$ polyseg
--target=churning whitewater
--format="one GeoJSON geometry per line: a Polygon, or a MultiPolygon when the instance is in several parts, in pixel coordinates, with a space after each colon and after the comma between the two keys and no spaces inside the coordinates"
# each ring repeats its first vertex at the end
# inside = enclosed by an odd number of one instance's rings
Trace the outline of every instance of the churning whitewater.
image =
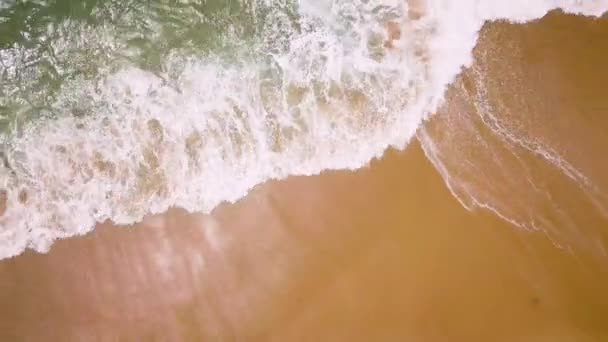
{"type": "MultiPolygon", "coordinates": [[[[33,15],[22,20],[36,20],[36,26],[26,24],[17,38],[0,41],[0,120],[2,131],[0,259],[16,255],[28,247],[46,252],[54,240],[88,232],[99,222],[110,220],[122,225],[138,222],[146,215],[177,207],[198,212],[209,212],[220,203],[236,201],[258,183],[291,175],[312,175],[328,169],[358,169],[390,146],[404,148],[422,122],[440,106],[446,88],[464,67],[470,65],[477,34],[486,20],[506,19],[519,22],[535,19],[558,7],[569,13],[599,16],[608,9],[608,1],[549,0],[519,1],[443,0],[242,0],[223,5],[182,1],[171,7],[160,3],[87,2],[86,17],[57,16],[47,21],[33,15]]],[[[7,1],[0,6],[0,25],[9,25],[16,2],[7,1]]],[[[53,7],[52,1],[38,6],[53,7]]]]}

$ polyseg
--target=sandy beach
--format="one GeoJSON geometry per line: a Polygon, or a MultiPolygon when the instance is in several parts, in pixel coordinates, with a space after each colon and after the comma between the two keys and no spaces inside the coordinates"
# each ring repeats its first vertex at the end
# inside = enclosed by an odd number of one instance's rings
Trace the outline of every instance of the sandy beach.
{"type": "Polygon", "coordinates": [[[404,152],[389,152],[386,157],[357,172],[333,172],[317,177],[300,177],[261,186],[240,203],[220,207],[212,216],[190,215],[176,210],[130,229],[101,226],[88,236],[59,242],[48,255],[30,253],[1,263],[3,301],[4,340],[143,340],[359,340],[473,341],[599,341],[608,334],[604,319],[608,311],[608,297],[603,293],[608,279],[585,261],[556,248],[544,235],[519,231],[487,212],[469,213],[454,199],[415,143],[404,152]]]}
{"type": "Polygon", "coordinates": [[[608,160],[603,158],[608,141],[608,100],[603,94],[608,73],[604,63],[608,54],[608,19],[591,20],[553,13],[542,21],[524,25],[497,23],[486,26],[476,53],[477,63],[454,84],[440,113],[430,119],[418,134],[433,137],[444,165],[452,169],[467,160],[476,166],[462,169],[447,183],[415,138],[404,151],[388,150],[383,157],[356,171],[328,171],[318,176],[296,177],[260,184],[238,203],[221,205],[209,215],[189,214],[178,208],[128,228],[102,224],[88,235],[56,242],[46,255],[30,251],[0,263],[0,341],[512,341],[608,341],[608,292],[607,242],[608,222],[601,209],[608,182],[608,160]],[[478,87],[468,78],[480,70],[488,74],[490,95],[504,111],[497,114],[521,133],[552,147],[596,185],[597,193],[578,185],[534,153],[483,128],[462,91],[478,87]],[[536,222],[532,229],[516,226],[489,210],[462,206],[472,203],[470,193],[519,222],[536,222]],[[484,135],[486,145],[470,139],[484,135]]]}

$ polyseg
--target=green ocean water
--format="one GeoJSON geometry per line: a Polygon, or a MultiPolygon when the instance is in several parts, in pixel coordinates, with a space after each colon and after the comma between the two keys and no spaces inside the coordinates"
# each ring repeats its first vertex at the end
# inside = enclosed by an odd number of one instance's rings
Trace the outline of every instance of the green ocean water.
{"type": "Polygon", "coordinates": [[[171,54],[185,57],[214,58],[227,63],[237,63],[252,59],[264,60],[268,54],[279,53],[294,32],[300,31],[294,1],[276,1],[267,6],[262,1],[227,1],[221,0],[199,1],[119,1],[65,0],[61,1],[4,1],[0,9],[0,127],[4,131],[11,127],[16,128],[27,120],[48,116],[72,115],[79,116],[91,114],[82,99],[70,99],[71,108],[56,105],[58,93],[65,87],[78,87],[79,83],[88,82],[130,64],[158,74],[164,73],[164,63],[171,54]],[[269,24],[276,26],[271,37],[263,35],[269,24]]]}
{"type": "MultiPolygon", "coordinates": [[[[45,252],[55,240],[89,232],[99,221],[133,225],[147,215],[178,207],[194,212],[210,212],[221,203],[237,201],[259,183],[295,175],[311,175],[334,169],[356,169],[381,156],[388,147],[403,149],[426,121],[439,110],[449,85],[471,63],[479,32],[487,20],[530,21],[558,7],[567,12],[599,16],[608,8],[608,2],[571,2],[564,0],[498,2],[478,0],[432,0],[422,1],[372,0],[90,1],[2,1],[0,7],[0,258],[14,256],[29,247],[45,252]]],[[[564,173],[574,169],[548,146],[534,145],[536,150],[564,173]]],[[[435,157],[437,137],[427,142],[426,154],[435,157]]],[[[457,122],[439,132],[444,137],[457,130],[457,122]]],[[[487,103],[483,93],[472,101],[481,108],[487,103]]],[[[438,169],[446,178],[450,174],[434,157],[438,169]]],[[[475,86],[485,90],[478,76],[475,86]]],[[[479,136],[464,140],[477,144],[479,136]]]]}

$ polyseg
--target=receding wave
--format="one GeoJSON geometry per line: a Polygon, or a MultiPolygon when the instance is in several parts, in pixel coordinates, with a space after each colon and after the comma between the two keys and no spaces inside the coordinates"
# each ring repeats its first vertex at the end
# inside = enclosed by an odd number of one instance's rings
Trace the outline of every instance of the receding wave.
{"type": "MultiPolygon", "coordinates": [[[[32,16],[20,17],[16,3],[6,2],[0,9],[0,24],[21,30],[0,43],[0,122],[2,132],[0,257],[11,257],[29,247],[45,252],[54,240],[88,232],[99,222],[110,220],[123,225],[138,222],[145,214],[162,212],[173,206],[206,213],[222,202],[236,201],[258,183],[291,175],[312,175],[328,169],[354,169],[381,155],[388,146],[403,148],[421,125],[441,104],[447,87],[465,66],[469,66],[479,30],[486,20],[504,19],[521,22],[539,18],[554,8],[585,15],[601,15],[608,7],[607,1],[476,1],[326,0],[278,1],[246,0],[222,4],[179,1],[170,7],[162,2],[138,2],[90,1],[64,14],[53,2],[32,4],[32,16]]],[[[564,164],[576,179],[579,175],[564,164]]]]}
{"type": "Polygon", "coordinates": [[[595,51],[606,51],[600,46],[588,47],[608,26],[606,18],[594,20],[553,12],[541,21],[523,26],[506,23],[494,23],[484,28],[474,52],[475,63],[460,74],[446,93],[446,99],[439,112],[416,133],[427,157],[435,166],[456,198],[468,209],[485,208],[522,229],[545,233],[556,246],[577,254],[591,254],[605,262],[608,253],[603,246],[608,240],[605,228],[608,217],[608,164],[604,160],[606,100],[602,93],[606,74],[601,66],[606,56],[595,51]],[[590,37],[588,42],[579,37],[590,37]]]}

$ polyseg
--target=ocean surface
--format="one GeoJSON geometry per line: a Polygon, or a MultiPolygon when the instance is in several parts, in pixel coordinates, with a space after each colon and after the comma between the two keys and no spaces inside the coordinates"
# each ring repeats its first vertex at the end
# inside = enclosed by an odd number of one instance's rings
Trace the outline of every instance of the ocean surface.
{"type": "Polygon", "coordinates": [[[0,1],[0,258],[0,341],[501,341],[602,342],[608,340],[608,220],[608,98],[605,94],[608,75],[608,1],[338,0],[252,1],[0,1]]]}
{"type": "MultiPolygon", "coordinates": [[[[473,49],[485,21],[501,20],[524,22],[540,18],[552,9],[598,17],[608,8],[607,1],[446,1],[352,0],[314,1],[3,1],[0,8],[0,128],[2,132],[0,258],[19,255],[27,247],[46,252],[55,240],[89,232],[98,222],[137,223],[145,216],[177,207],[193,212],[211,212],[219,203],[239,200],[256,184],[293,175],[313,175],[329,169],[356,169],[381,156],[387,147],[404,148],[418,132],[426,153],[466,208],[485,207],[523,228],[551,231],[552,220],[563,214],[557,209],[554,218],[537,217],[525,201],[513,203],[502,195],[517,186],[528,187],[522,179],[487,187],[487,179],[468,180],[482,168],[517,167],[518,153],[528,151],[571,179],[597,208],[598,214],[606,215],[604,191],[576,156],[528,126],[534,117],[514,122],[495,113],[508,101],[501,94],[504,83],[517,88],[516,75],[528,71],[508,69],[495,78],[487,73],[503,52],[489,53],[484,63],[468,73],[460,91],[449,96],[480,116],[473,119],[493,133],[514,156],[492,160],[492,147],[480,148],[478,161],[450,148],[465,144],[475,144],[481,133],[470,129],[464,119],[459,123],[439,122],[429,129],[419,130],[445,100],[447,87],[473,59],[473,49]]],[[[552,196],[540,190],[531,196],[552,196]]],[[[514,98],[513,106],[527,106],[514,98]]]]}

